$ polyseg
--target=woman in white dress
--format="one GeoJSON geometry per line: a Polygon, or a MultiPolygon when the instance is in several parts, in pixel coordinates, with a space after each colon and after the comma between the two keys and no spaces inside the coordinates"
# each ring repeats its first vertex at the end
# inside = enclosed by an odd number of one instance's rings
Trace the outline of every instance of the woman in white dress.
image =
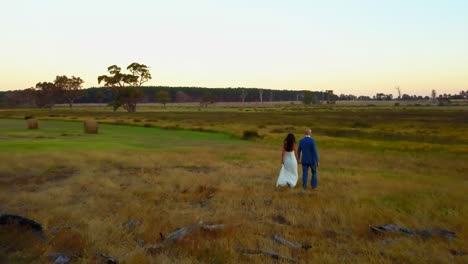
{"type": "Polygon", "coordinates": [[[281,158],[282,165],[279,176],[277,181],[276,186],[287,186],[291,188],[295,187],[297,183],[298,179],[298,164],[297,162],[298,158],[296,142],[294,134],[288,134],[284,141],[282,153],[281,158]]]}

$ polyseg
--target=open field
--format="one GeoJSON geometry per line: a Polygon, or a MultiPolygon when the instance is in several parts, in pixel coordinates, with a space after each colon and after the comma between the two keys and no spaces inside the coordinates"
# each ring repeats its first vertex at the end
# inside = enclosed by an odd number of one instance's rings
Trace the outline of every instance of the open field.
{"type": "Polygon", "coordinates": [[[0,263],[47,263],[47,255],[51,253],[65,253],[73,257],[73,263],[97,263],[102,253],[119,258],[122,263],[251,263],[288,262],[263,255],[246,256],[241,249],[271,250],[304,263],[467,263],[468,256],[455,256],[449,250],[468,251],[468,229],[466,225],[468,214],[468,137],[468,109],[461,107],[310,107],[283,105],[266,107],[225,107],[202,109],[192,106],[172,106],[165,110],[157,106],[142,107],[138,113],[109,112],[108,107],[99,106],[86,108],[43,110],[28,109],[0,111],[0,211],[26,216],[43,224],[48,241],[40,241],[23,233],[0,227],[0,263]],[[293,132],[300,138],[305,127],[311,127],[320,152],[319,186],[318,190],[282,189],[276,190],[274,186],[279,171],[281,142],[287,132],[293,132]],[[368,230],[369,225],[394,224],[417,229],[445,229],[455,231],[458,238],[452,239],[395,234],[377,235],[368,230]],[[138,251],[144,246],[161,242],[171,231],[200,223],[227,225],[223,230],[199,230],[164,248],[138,251]],[[96,119],[101,123],[99,134],[84,134],[81,120],[96,119]],[[22,118],[29,114],[40,119],[40,129],[28,131],[22,118]],[[298,250],[272,240],[274,234],[300,245],[298,250]],[[245,131],[256,131],[260,136],[249,141],[241,140],[245,131]]]}

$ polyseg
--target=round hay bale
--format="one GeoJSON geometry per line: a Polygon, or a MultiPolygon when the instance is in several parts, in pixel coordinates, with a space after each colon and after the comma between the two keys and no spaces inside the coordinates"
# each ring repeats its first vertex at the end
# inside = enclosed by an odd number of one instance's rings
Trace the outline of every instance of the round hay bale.
{"type": "Polygon", "coordinates": [[[87,133],[94,133],[94,134],[98,133],[98,122],[94,120],[86,120],[84,123],[84,132],[87,133]]]}
{"type": "Polygon", "coordinates": [[[38,129],[39,127],[39,123],[37,119],[35,119],[29,118],[31,119],[27,119],[27,128],[30,129],[38,129]]]}

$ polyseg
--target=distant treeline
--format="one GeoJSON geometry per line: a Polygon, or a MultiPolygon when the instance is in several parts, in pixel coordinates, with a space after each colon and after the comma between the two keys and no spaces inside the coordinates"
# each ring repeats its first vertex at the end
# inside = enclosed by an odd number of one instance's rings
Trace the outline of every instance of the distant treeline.
{"type": "MultiPolygon", "coordinates": [[[[236,102],[283,101],[294,101],[301,100],[305,91],[281,90],[251,88],[214,88],[192,87],[178,87],[156,86],[146,86],[140,88],[142,95],[139,101],[141,103],[145,103],[158,102],[156,95],[162,91],[169,93],[170,102],[201,102],[206,94],[209,93],[216,97],[218,102],[236,102]]],[[[85,95],[79,98],[75,103],[91,103],[102,102],[107,103],[112,101],[114,97],[112,90],[107,88],[93,88],[88,88],[85,95]]],[[[323,92],[312,92],[319,98],[323,98],[323,92]]]]}
{"type": "MultiPolygon", "coordinates": [[[[302,101],[304,96],[305,91],[283,90],[264,89],[252,88],[214,88],[192,87],[178,87],[156,86],[145,86],[139,88],[142,94],[138,101],[140,103],[147,103],[158,102],[157,94],[162,91],[167,92],[171,102],[203,102],[204,98],[208,93],[216,98],[215,102],[246,102],[293,101],[302,101]]],[[[91,87],[93,88],[83,89],[81,95],[73,101],[75,103],[110,103],[115,99],[115,94],[112,88],[104,87],[91,87]]],[[[19,106],[35,105],[35,97],[30,89],[25,90],[5,91],[0,91],[0,105],[12,107],[19,106]]],[[[311,92],[319,100],[323,100],[327,96],[325,92],[311,92]]],[[[57,104],[68,103],[65,99],[57,95],[53,103],[57,104]]],[[[339,100],[339,96],[332,95],[335,100],[339,100]]]]}
{"type": "MultiPolygon", "coordinates": [[[[139,103],[146,103],[159,102],[157,94],[163,91],[169,95],[169,102],[192,102],[203,103],[208,93],[213,98],[215,102],[255,102],[302,101],[306,98],[311,96],[313,103],[325,102],[330,103],[341,100],[374,100],[378,101],[393,100],[433,100],[442,98],[451,99],[467,99],[468,91],[463,91],[458,94],[441,94],[435,97],[435,92],[430,96],[420,96],[404,94],[399,98],[395,98],[390,94],[378,93],[374,96],[360,96],[340,94],[336,95],[331,91],[322,92],[318,91],[276,90],[271,89],[249,88],[219,88],[185,87],[148,86],[139,87],[141,95],[138,100],[139,103]]],[[[5,91],[0,91],[0,107],[37,106],[41,107],[37,102],[38,98],[30,88],[25,90],[5,91]]],[[[82,89],[80,95],[74,101],[74,103],[111,103],[115,98],[115,94],[111,87],[93,87],[86,89],[82,89]]],[[[53,103],[58,104],[68,103],[66,97],[56,96],[53,103]]]]}

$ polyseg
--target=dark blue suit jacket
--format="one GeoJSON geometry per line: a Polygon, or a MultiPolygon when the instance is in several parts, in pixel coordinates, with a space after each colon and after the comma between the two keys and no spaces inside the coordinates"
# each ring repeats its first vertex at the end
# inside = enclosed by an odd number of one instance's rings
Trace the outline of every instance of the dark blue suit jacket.
{"type": "Polygon", "coordinates": [[[319,161],[318,153],[317,150],[315,140],[310,137],[306,137],[302,139],[299,141],[298,154],[301,159],[301,163],[303,164],[315,166],[319,161]]]}

